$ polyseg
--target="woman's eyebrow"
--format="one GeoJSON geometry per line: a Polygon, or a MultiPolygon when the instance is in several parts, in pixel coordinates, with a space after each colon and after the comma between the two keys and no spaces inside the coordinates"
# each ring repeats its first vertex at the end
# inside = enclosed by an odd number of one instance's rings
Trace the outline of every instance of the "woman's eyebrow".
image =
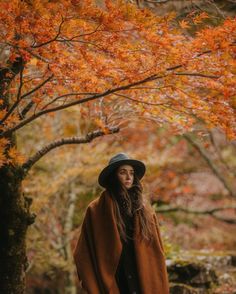
{"type": "Polygon", "coordinates": [[[124,168],[120,169],[120,171],[134,171],[134,169],[129,169],[124,168]]]}

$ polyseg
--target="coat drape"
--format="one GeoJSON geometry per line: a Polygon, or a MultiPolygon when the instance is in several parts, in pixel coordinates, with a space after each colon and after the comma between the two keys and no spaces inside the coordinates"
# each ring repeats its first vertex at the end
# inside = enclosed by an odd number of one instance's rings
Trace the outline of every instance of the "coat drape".
{"type": "MultiPolygon", "coordinates": [[[[78,276],[81,286],[90,294],[120,294],[116,282],[115,276],[122,250],[122,244],[116,223],[114,212],[114,202],[106,190],[101,195],[101,196],[92,201],[88,206],[74,253],[74,258],[77,269],[78,276]]],[[[153,242],[150,243],[140,238],[140,230],[138,218],[134,215],[134,246],[139,280],[142,294],[169,294],[168,281],[163,248],[157,219],[155,213],[153,213],[153,242]]]]}

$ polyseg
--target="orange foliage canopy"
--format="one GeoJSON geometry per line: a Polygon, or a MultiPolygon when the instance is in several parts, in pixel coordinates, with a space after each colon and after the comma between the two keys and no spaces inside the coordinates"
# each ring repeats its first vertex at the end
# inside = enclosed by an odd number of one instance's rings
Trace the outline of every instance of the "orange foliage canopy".
{"type": "MultiPolygon", "coordinates": [[[[1,86],[4,90],[0,99],[0,163],[4,164],[7,160],[3,150],[8,144],[6,137],[39,117],[93,100],[94,110],[97,115],[96,122],[99,127],[109,125],[106,114],[113,111],[117,103],[123,102],[123,107],[131,106],[135,114],[155,120],[159,123],[171,122],[177,130],[183,132],[190,129],[197,120],[204,121],[208,127],[220,126],[232,140],[236,137],[235,130],[236,73],[235,50],[236,19],[227,19],[218,27],[201,29],[193,38],[183,32],[189,25],[189,21],[176,22],[173,14],[160,17],[153,14],[148,10],[140,9],[133,5],[124,2],[107,0],[99,6],[92,0],[61,0],[57,1],[41,0],[10,1],[0,0],[0,36],[1,42],[0,69],[9,68],[21,57],[25,63],[16,77],[10,69],[5,77],[11,79],[10,85],[4,88],[4,78],[1,82],[1,86]],[[10,101],[9,105],[5,104],[6,98],[10,101]],[[102,103],[94,103],[102,99],[102,103]],[[104,113],[101,117],[101,108],[104,113]]],[[[202,23],[207,16],[203,13],[192,18],[192,24],[202,23]]],[[[16,157],[16,150],[11,150],[9,157],[16,157]]]]}

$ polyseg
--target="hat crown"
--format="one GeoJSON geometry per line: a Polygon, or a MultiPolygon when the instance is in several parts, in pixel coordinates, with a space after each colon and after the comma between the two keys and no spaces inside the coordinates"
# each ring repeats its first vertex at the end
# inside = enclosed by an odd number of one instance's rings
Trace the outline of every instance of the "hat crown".
{"type": "Polygon", "coordinates": [[[116,162],[124,160],[128,160],[130,159],[128,155],[124,153],[119,153],[117,154],[110,159],[109,164],[110,165],[116,162]]]}

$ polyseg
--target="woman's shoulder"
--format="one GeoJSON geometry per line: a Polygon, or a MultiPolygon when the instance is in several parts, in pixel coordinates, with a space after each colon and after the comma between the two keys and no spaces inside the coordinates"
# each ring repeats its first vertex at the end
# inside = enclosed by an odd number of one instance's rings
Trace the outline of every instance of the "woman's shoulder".
{"type": "Polygon", "coordinates": [[[101,204],[104,200],[105,196],[105,191],[103,192],[98,196],[91,201],[87,207],[88,212],[89,211],[96,210],[101,204]]]}

